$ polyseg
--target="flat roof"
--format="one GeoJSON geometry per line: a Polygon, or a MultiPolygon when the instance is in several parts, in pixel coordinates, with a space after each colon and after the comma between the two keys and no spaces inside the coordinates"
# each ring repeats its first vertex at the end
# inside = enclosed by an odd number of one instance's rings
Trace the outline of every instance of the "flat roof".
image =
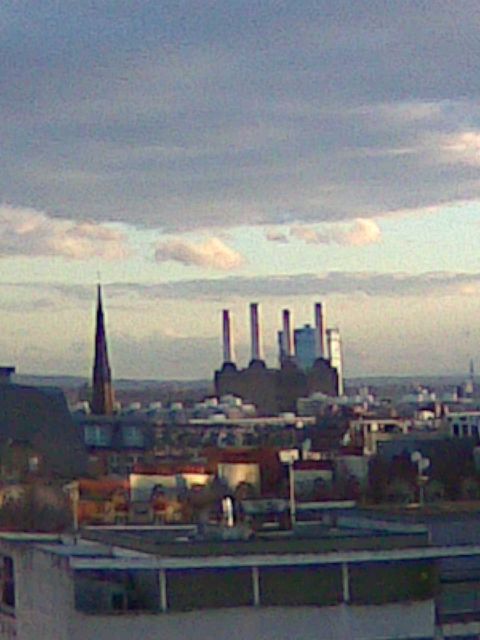
{"type": "Polygon", "coordinates": [[[71,568],[75,570],[144,570],[217,568],[274,566],[278,567],[312,565],[353,564],[379,562],[399,562],[404,561],[473,558],[480,559],[480,545],[431,546],[427,544],[397,548],[382,548],[374,545],[370,548],[323,549],[318,547],[295,545],[294,542],[306,542],[301,538],[282,538],[281,549],[256,544],[265,541],[225,542],[218,545],[217,541],[202,543],[201,553],[194,553],[199,543],[190,541],[163,543],[153,551],[115,544],[109,544],[80,537],[37,534],[5,533],[0,535],[0,540],[8,544],[15,543],[22,546],[28,544],[38,551],[67,558],[71,568]]]}
{"type": "Polygon", "coordinates": [[[199,535],[195,527],[107,527],[91,527],[82,531],[82,538],[114,547],[119,547],[157,556],[177,558],[188,557],[208,557],[257,555],[268,554],[274,555],[319,553],[360,550],[370,551],[394,549],[410,547],[423,547],[428,545],[428,529],[424,526],[406,526],[405,530],[397,525],[382,530],[375,521],[369,526],[355,526],[355,522],[344,527],[334,526],[320,522],[302,523],[296,530],[271,530],[258,532],[249,538],[249,530],[223,530],[217,527],[207,528],[199,535]]]}
{"type": "Polygon", "coordinates": [[[233,556],[225,555],[217,557],[199,557],[191,556],[179,558],[155,556],[151,555],[123,557],[86,557],[74,556],[70,557],[70,565],[72,569],[80,570],[145,569],[189,569],[243,567],[276,566],[321,565],[423,560],[435,560],[449,558],[480,556],[480,545],[451,546],[381,550],[371,551],[358,551],[302,554],[270,554],[233,556]]]}

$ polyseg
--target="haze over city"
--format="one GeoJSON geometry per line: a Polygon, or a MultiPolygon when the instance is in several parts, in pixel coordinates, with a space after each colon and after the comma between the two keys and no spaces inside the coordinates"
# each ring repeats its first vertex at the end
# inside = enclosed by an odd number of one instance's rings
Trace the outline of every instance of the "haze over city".
{"type": "Polygon", "coordinates": [[[479,14],[477,2],[458,2],[235,2],[14,2],[1,2],[0,125],[3,163],[0,175],[1,339],[2,361],[14,363],[20,372],[89,374],[96,285],[99,271],[104,290],[112,364],[116,377],[207,378],[221,361],[220,310],[228,306],[234,319],[238,361],[248,361],[248,301],[257,300],[262,304],[264,344],[268,361],[274,361],[281,308],[290,307],[297,326],[311,321],[312,302],[324,300],[329,324],[342,330],[346,375],[466,372],[470,357],[476,358],[480,335],[476,318],[480,315],[479,200],[480,116],[477,75],[479,14]]]}

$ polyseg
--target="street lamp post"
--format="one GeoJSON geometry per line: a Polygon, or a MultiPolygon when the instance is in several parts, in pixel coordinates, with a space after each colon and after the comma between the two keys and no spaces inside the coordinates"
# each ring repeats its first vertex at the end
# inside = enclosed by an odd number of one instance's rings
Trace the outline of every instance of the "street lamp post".
{"type": "Polygon", "coordinates": [[[295,488],[294,463],[293,459],[288,462],[289,470],[289,494],[290,508],[291,524],[292,530],[295,526],[296,518],[295,488]]]}
{"type": "Polygon", "coordinates": [[[293,530],[296,522],[296,512],[295,489],[295,480],[294,467],[295,461],[299,459],[299,451],[295,449],[280,451],[279,455],[281,462],[288,465],[289,483],[289,503],[291,526],[293,530]]]}
{"type": "Polygon", "coordinates": [[[77,534],[79,526],[78,517],[78,506],[80,494],[78,481],[74,481],[67,484],[63,487],[64,492],[68,494],[72,511],[72,516],[73,532],[77,534]]]}
{"type": "Polygon", "coordinates": [[[428,476],[424,472],[429,468],[430,464],[430,459],[427,457],[423,457],[420,451],[414,451],[411,455],[411,461],[416,465],[417,469],[417,483],[419,490],[419,503],[421,507],[424,505],[425,497],[425,486],[428,481],[428,476]]]}

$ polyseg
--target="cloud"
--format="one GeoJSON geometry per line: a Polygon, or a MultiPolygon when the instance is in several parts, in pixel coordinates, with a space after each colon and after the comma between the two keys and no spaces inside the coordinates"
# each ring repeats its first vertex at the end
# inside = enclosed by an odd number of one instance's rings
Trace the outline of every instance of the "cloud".
{"type": "Polygon", "coordinates": [[[43,312],[50,313],[56,309],[57,307],[54,300],[50,297],[36,297],[30,296],[29,299],[17,300],[2,300],[0,303],[0,310],[5,313],[17,313],[23,316],[27,314],[32,314],[38,317],[38,314],[43,312]]]}
{"type": "Polygon", "coordinates": [[[200,279],[175,281],[146,285],[135,283],[113,283],[107,287],[112,296],[128,295],[135,294],[143,298],[166,299],[216,300],[221,301],[234,298],[254,299],[259,298],[313,296],[324,297],[340,295],[345,296],[354,296],[358,295],[389,298],[410,297],[459,296],[473,296],[480,290],[480,273],[444,272],[429,272],[417,274],[406,273],[348,272],[333,271],[321,274],[303,274],[268,276],[262,277],[232,276],[216,279],[200,279]]]}
{"type": "Polygon", "coordinates": [[[363,246],[379,242],[381,238],[381,232],[377,223],[373,220],[358,218],[350,229],[343,232],[343,235],[340,235],[338,243],[350,246],[363,246]]]}
{"type": "Polygon", "coordinates": [[[443,156],[446,161],[452,163],[463,163],[478,167],[480,164],[480,131],[470,130],[440,137],[440,143],[441,151],[443,151],[443,156]]]}
{"type": "Polygon", "coordinates": [[[295,226],[290,229],[290,235],[296,239],[301,240],[308,244],[326,243],[330,242],[327,236],[321,233],[310,227],[300,226],[295,226]]]}
{"type": "Polygon", "coordinates": [[[268,241],[283,244],[288,243],[288,238],[287,234],[277,230],[273,229],[269,229],[265,231],[265,237],[268,241]]]}
{"type": "Polygon", "coordinates": [[[42,256],[57,256],[73,260],[87,260],[93,258],[97,258],[105,260],[118,260],[126,257],[127,253],[126,240],[124,234],[109,226],[86,221],[76,223],[69,220],[50,217],[46,214],[29,208],[17,208],[6,205],[0,205],[0,257],[21,256],[37,257],[42,256]]]}
{"type": "Polygon", "coordinates": [[[53,212],[64,219],[121,222],[170,231],[244,224],[312,224],[377,217],[391,211],[429,207],[458,200],[480,200],[480,184],[476,176],[475,141],[454,139],[474,129],[480,113],[480,95],[475,60],[480,57],[476,1],[468,0],[454,4],[442,0],[425,9],[425,3],[344,3],[296,1],[278,10],[278,2],[267,0],[246,15],[241,3],[194,3],[148,2],[121,3],[98,3],[93,12],[87,3],[61,3],[45,0],[39,9],[32,3],[1,3],[2,41],[0,48],[0,134],[3,164],[0,181],[3,200],[53,212]]]}
{"type": "MultiPolygon", "coordinates": [[[[156,300],[226,301],[237,298],[250,299],[279,297],[292,298],[310,296],[320,297],[339,296],[366,296],[374,298],[395,298],[412,297],[423,298],[446,297],[474,297],[480,295],[480,273],[454,272],[394,273],[332,271],[318,274],[313,273],[256,277],[244,276],[182,280],[171,280],[157,283],[119,282],[106,283],[104,287],[111,306],[123,305],[123,301],[136,297],[145,301],[156,300]]],[[[16,298],[22,292],[24,297],[29,297],[34,293],[49,301],[51,296],[61,305],[65,299],[83,304],[90,302],[94,303],[95,293],[92,287],[78,284],[74,285],[36,282],[12,283],[0,283],[1,290],[16,298]]]]}
{"type": "Polygon", "coordinates": [[[379,226],[374,220],[361,218],[357,218],[349,228],[341,227],[331,227],[323,231],[319,231],[311,227],[301,226],[295,226],[290,229],[291,236],[308,244],[335,244],[347,246],[363,246],[379,242],[381,238],[381,232],[379,226]]]}
{"type": "Polygon", "coordinates": [[[224,271],[228,271],[233,270],[243,265],[244,259],[242,255],[237,251],[231,248],[218,238],[212,237],[203,242],[198,244],[178,239],[173,239],[166,242],[162,242],[158,244],[155,252],[155,258],[158,262],[171,261],[178,262],[186,266],[193,266],[224,271]]]}

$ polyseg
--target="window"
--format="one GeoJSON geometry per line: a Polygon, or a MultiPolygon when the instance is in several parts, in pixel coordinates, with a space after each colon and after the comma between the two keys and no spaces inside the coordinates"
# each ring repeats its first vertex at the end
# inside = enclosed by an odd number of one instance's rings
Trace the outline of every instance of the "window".
{"type": "Polygon", "coordinates": [[[30,455],[28,459],[28,464],[29,472],[34,473],[38,472],[40,460],[38,455],[30,455]]]}
{"type": "Polygon", "coordinates": [[[113,454],[108,457],[108,464],[109,472],[112,473],[118,473],[119,469],[119,458],[117,454],[113,454]]]}
{"type": "Polygon", "coordinates": [[[85,444],[92,446],[108,446],[110,443],[110,431],[109,426],[93,425],[86,425],[84,434],[85,444]]]}
{"type": "Polygon", "coordinates": [[[14,571],[13,558],[4,555],[1,567],[1,604],[9,608],[15,608],[15,594],[14,571]]]}
{"type": "Polygon", "coordinates": [[[157,612],[159,608],[159,589],[157,572],[150,570],[106,570],[80,570],[75,572],[74,580],[75,596],[75,606],[77,610],[86,613],[114,613],[134,611],[144,611],[157,612]]]}
{"type": "Polygon", "coordinates": [[[253,594],[251,568],[239,568],[217,569],[210,568],[208,569],[176,570],[167,571],[167,587],[169,608],[173,610],[211,609],[229,607],[251,606],[253,602],[253,594]]]}
{"type": "Polygon", "coordinates": [[[464,581],[442,582],[441,589],[438,600],[438,611],[441,622],[451,622],[462,621],[467,616],[478,618],[480,611],[480,583],[476,580],[464,581]]]}
{"type": "Polygon", "coordinates": [[[306,606],[310,605],[319,606],[334,605],[343,600],[342,587],[341,566],[286,566],[284,567],[261,567],[260,572],[260,596],[261,604],[265,606],[306,606]]]}
{"type": "Polygon", "coordinates": [[[144,436],[142,427],[138,426],[122,426],[122,432],[124,445],[130,447],[144,447],[144,436]]]}
{"type": "Polygon", "coordinates": [[[366,563],[353,564],[349,565],[351,599],[353,604],[381,604],[389,602],[396,602],[431,599],[436,591],[437,578],[434,563],[427,560],[409,561],[366,563]]]}

